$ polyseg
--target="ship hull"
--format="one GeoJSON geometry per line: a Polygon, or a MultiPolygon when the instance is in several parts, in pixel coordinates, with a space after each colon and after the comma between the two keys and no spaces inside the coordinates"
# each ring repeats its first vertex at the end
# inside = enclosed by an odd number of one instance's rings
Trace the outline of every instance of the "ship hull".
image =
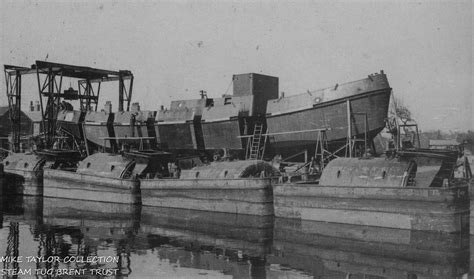
{"type": "Polygon", "coordinates": [[[82,124],[84,121],[85,113],[80,111],[61,111],[58,116],[57,119],[57,123],[56,125],[60,127],[78,139],[83,139],[83,135],[82,124]]]}
{"type": "Polygon", "coordinates": [[[110,147],[110,141],[104,140],[104,138],[110,137],[114,137],[113,129],[112,129],[111,125],[108,125],[104,123],[84,123],[84,130],[85,138],[90,142],[96,145],[104,147],[110,147]]]}
{"type": "Polygon", "coordinates": [[[383,90],[370,93],[366,93],[315,105],[311,108],[303,110],[273,115],[267,115],[267,120],[268,132],[270,135],[270,144],[274,153],[287,155],[295,153],[306,149],[314,152],[318,133],[317,129],[327,129],[326,135],[330,149],[335,149],[345,144],[349,132],[348,117],[348,102],[350,105],[350,111],[352,112],[351,123],[351,134],[357,138],[363,138],[366,132],[369,143],[385,126],[385,120],[387,115],[390,98],[390,90],[383,90]],[[358,113],[365,113],[367,116],[367,126],[365,123],[365,115],[358,113]]]}
{"type": "Polygon", "coordinates": [[[242,119],[235,118],[230,120],[202,122],[202,128],[205,148],[213,150],[226,149],[224,148],[230,149],[237,150],[245,148],[244,143],[240,136],[244,135],[244,127],[242,119]]]}
{"type": "Polygon", "coordinates": [[[184,150],[182,149],[190,150],[194,150],[203,149],[202,131],[200,124],[196,121],[190,121],[182,123],[161,123],[155,124],[155,130],[158,142],[166,145],[168,149],[175,150],[184,150]]]}

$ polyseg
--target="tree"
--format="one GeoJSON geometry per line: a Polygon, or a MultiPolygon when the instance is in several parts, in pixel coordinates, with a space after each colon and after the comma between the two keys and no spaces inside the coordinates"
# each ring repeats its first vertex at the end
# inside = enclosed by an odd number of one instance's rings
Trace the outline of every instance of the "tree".
{"type": "Polygon", "coordinates": [[[392,102],[393,106],[390,112],[390,116],[401,121],[403,124],[407,124],[407,122],[415,120],[412,117],[411,111],[409,110],[407,106],[405,106],[401,99],[394,96],[393,95],[392,102]]]}

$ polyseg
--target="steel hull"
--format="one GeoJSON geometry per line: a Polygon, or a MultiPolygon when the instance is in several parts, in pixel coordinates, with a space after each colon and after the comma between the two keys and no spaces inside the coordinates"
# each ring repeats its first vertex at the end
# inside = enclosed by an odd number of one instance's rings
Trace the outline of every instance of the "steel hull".
{"type": "Polygon", "coordinates": [[[352,136],[359,138],[364,138],[364,132],[367,130],[368,141],[372,140],[385,126],[385,120],[387,115],[390,98],[390,90],[386,90],[370,93],[366,93],[315,105],[314,104],[313,108],[276,115],[267,115],[267,119],[268,133],[272,134],[270,137],[270,145],[274,153],[279,154],[290,154],[305,150],[314,150],[318,133],[317,131],[297,133],[300,131],[329,128],[326,134],[330,147],[337,147],[346,142],[349,129],[347,113],[347,101],[349,99],[352,113],[367,113],[367,129],[365,129],[365,117],[361,115],[354,115],[351,119],[351,130],[352,136]]]}
{"type": "Polygon", "coordinates": [[[193,150],[202,149],[202,135],[195,133],[200,130],[200,124],[196,122],[187,122],[185,123],[175,123],[171,124],[167,123],[161,123],[155,124],[155,130],[158,142],[166,145],[168,149],[177,150],[184,150],[182,149],[193,150]]]}
{"type": "Polygon", "coordinates": [[[112,137],[114,136],[113,129],[111,125],[103,124],[96,124],[84,123],[84,137],[89,141],[99,146],[111,147],[110,142],[110,141],[102,139],[108,137],[112,137]]]}

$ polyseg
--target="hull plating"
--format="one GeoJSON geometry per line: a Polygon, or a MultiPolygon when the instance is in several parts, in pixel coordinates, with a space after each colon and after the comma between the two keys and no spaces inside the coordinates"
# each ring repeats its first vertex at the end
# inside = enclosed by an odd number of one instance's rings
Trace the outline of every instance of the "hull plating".
{"type": "MultiPolygon", "coordinates": [[[[268,133],[285,133],[287,134],[272,135],[270,141],[270,146],[278,153],[285,153],[285,150],[298,151],[310,148],[314,149],[317,132],[287,133],[285,132],[330,128],[326,133],[329,143],[336,142],[345,143],[348,132],[347,107],[346,98],[316,105],[310,109],[274,115],[267,116],[268,133]]],[[[349,98],[352,113],[367,113],[367,130],[369,139],[375,137],[385,126],[385,120],[387,116],[388,108],[390,97],[390,90],[373,93],[357,95],[349,98]]],[[[351,129],[352,135],[358,138],[363,138],[365,129],[364,123],[366,118],[362,115],[354,115],[351,119],[351,129]]]]}
{"type": "Polygon", "coordinates": [[[84,129],[85,135],[84,135],[87,140],[99,146],[103,146],[110,147],[110,141],[106,141],[102,138],[108,137],[112,137],[114,136],[112,128],[108,125],[104,124],[96,124],[84,123],[84,129]]]}

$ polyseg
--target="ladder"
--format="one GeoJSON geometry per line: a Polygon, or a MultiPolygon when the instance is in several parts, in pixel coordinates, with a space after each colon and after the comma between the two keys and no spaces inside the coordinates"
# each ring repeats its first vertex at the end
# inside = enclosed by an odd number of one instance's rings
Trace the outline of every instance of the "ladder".
{"type": "Polygon", "coordinates": [[[256,123],[254,127],[254,132],[251,141],[250,150],[248,158],[250,160],[256,160],[259,158],[260,152],[261,139],[262,139],[263,124],[261,123],[256,123]]]}

